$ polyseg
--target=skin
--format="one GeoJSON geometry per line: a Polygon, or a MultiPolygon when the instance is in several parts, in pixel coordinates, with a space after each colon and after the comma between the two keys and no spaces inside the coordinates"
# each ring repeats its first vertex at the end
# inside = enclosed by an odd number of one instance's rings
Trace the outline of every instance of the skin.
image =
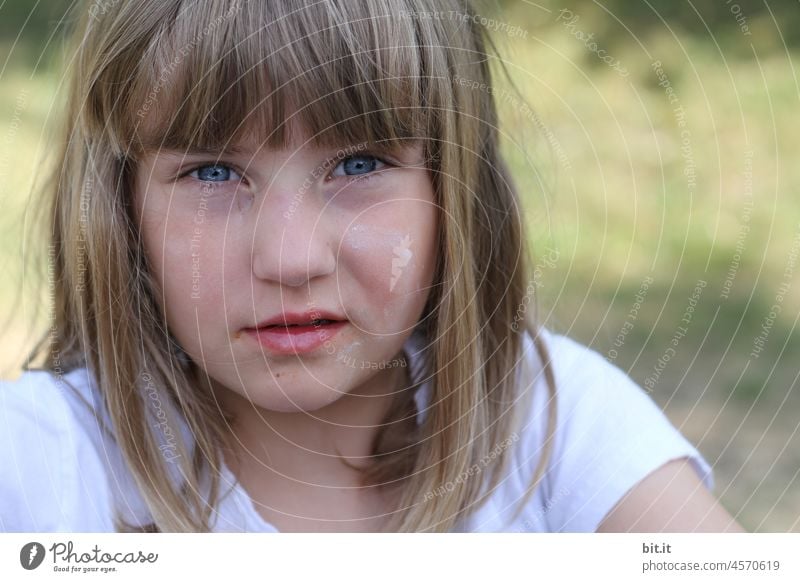
{"type": "Polygon", "coordinates": [[[687,459],[678,459],[667,463],[643,479],[622,498],[602,521],[597,531],[605,533],[612,532],[722,532],[734,533],[745,531],[704,486],[687,459]]]}
{"type": "Polygon", "coordinates": [[[434,274],[436,215],[433,187],[420,144],[407,144],[390,155],[370,157],[360,144],[337,157],[337,149],[319,149],[306,144],[305,134],[298,128],[294,142],[286,150],[267,150],[252,142],[242,143],[237,154],[195,154],[163,150],[146,154],[136,169],[135,194],[137,217],[170,330],[191,359],[207,374],[205,388],[213,390],[223,407],[235,415],[225,461],[248,492],[261,515],[284,531],[377,530],[389,504],[382,494],[358,486],[357,472],[340,462],[337,452],[354,465],[364,466],[374,434],[396,391],[408,385],[408,369],[399,365],[403,345],[422,315],[434,274]],[[349,324],[312,353],[283,355],[272,352],[242,330],[286,311],[303,312],[328,309],[348,320],[349,324]],[[402,257],[399,275],[391,269],[396,257],[402,257]]]}
{"type": "MultiPolygon", "coordinates": [[[[390,166],[377,166],[368,182],[343,175],[346,158],[305,145],[304,133],[298,129],[296,141],[286,150],[266,150],[253,143],[239,144],[241,152],[216,156],[164,150],[147,154],[136,168],[135,206],[143,241],[159,290],[158,297],[173,335],[205,375],[206,386],[235,417],[225,461],[250,496],[257,511],[281,531],[380,531],[394,502],[393,493],[359,487],[357,472],[340,462],[339,453],[353,465],[364,465],[375,432],[395,392],[409,384],[408,369],[397,366],[374,370],[368,364],[397,361],[404,344],[421,315],[432,284],[435,252],[436,215],[433,188],[418,145],[394,153],[390,166]],[[274,355],[242,330],[286,310],[303,311],[326,308],[346,317],[351,324],[329,340],[331,347],[300,355],[274,355]],[[224,183],[209,189],[209,173],[178,176],[221,163],[236,173],[222,172],[224,183]],[[401,274],[392,282],[392,258],[402,257],[401,274]]],[[[597,531],[744,531],[703,486],[684,460],[668,463],[637,484],[606,517],[597,531]]],[[[355,157],[366,151],[350,150],[355,157]]]]}

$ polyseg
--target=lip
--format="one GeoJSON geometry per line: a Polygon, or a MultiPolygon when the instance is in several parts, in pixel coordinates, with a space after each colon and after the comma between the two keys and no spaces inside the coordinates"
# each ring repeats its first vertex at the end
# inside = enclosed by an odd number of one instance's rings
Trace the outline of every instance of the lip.
{"type": "Polygon", "coordinates": [[[330,310],[316,310],[305,312],[285,312],[265,320],[253,328],[247,328],[243,331],[273,353],[285,355],[298,354],[312,352],[329,341],[350,322],[330,310]],[[312,324],[316,320],[328,320],[332,323],[318,324],[312,324]]]}
{"type": "Polygon", "coordinates": [[[283,325],[294,324],[299,325],[310,324],[315,320],[324,319],[336,321],[345,321],[345,318],[331,311],[323,310],[312,310],[305,312],[284,312],[261,322],[256,325],[258,329],[273,325],[283,325]]]}
{"type": "Polygon", "coordinates": [[[249,328],[245,330],[248,335],[275,354],[287,355],[309,353],[319,348],[328,342],[342,329],[350,323],[347,321],[338,321],[330,324],[312,325],[299,325],[295,327],[283,327],[249,328]]]}

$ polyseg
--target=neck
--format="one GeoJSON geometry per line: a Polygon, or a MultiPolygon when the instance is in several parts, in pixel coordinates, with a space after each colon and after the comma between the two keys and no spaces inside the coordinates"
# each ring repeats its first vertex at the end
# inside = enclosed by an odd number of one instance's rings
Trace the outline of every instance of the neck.
{"type": "Polygon", "coordinates": [[[257,407],[235,392],[220,386],[213,386],[222,405],[234,418],[231,428],[230,441],[225,451],[225,460],[234,475],[241,478],[245,473],[257,472],[262,478],[299,480],[337,485],[352,481],[359,471],[347,465],[363,468],[369,464],[374,440],[395,397],[410,384],[407,367],[394,367],[377,372],[361,385],[330,404],[310,412],[277,412],[257,407]]]}

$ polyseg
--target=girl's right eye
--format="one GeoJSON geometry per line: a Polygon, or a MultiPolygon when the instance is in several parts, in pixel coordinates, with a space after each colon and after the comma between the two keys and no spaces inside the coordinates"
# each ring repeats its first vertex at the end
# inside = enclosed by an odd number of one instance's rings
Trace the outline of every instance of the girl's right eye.
{"type": "Polygon", "coordinates": [[[228,165],[219,163],[201,165],[185,175],[200,181],[205,182],[223,183],[232,179],[231,176],[236,176],[233,180],[238,182],[242,180],[242,177],[228,165]]]}

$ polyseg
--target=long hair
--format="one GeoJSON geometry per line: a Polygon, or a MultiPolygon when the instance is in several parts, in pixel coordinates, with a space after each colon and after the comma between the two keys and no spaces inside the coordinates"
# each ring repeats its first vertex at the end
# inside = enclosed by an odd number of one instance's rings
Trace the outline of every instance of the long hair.
{"type": "MultiPolygon", "coordinates": [[[[403,484],[388,531],[448,531],[482,504],[499,483],[513,449],[502,449],[495,463],[473,477],[469,469],[521,430],[536,374],[544,374],[550,397],[547,438],[520,510],[543,477],[550,458],[555,417],[555,382],[532,309],[516,324],[528,290],[532,264],[519,200],[499,151],[496,105],[490,92],[474,88],[491,85],[492,44],[474,9],[461,0],[253,1],[126,0],[81,5],[64,61],[69,82],[62,133],[56,141],[55,168],[45,189],[53,290],[52,329],[28,359],[45,358],[45,369],[87,367],[101,391],[116,439],[153,519],[141,529],[148,531],[207,531],[220,491],[221,447],[229,420],[209,393],[198,389],[198,370],[181,359],[181,352],[167,326],[132,213],[133,177],[141,155],[157,147],[219,150],[255,127],[266,145],[283,148],[290,142],[289,115],[301,121],[319,146],[422,138],[438,207],[438,259],[433,287],[418,326],[428,345],[423,374],[432,391],[424,423],[406,422],[415,412],[406,390],[394,402],[373,445],[374,461],[363,473],[364,485],[403,484]],[[156,397],[173,406],[163,414],[183,416],[192,439],[177,438],[178,463],[164,459],[146,399],[156,397]],[[541,366],[524,374],[523,333],[533,336],[541,366]],[[429,495],[447,484],[447,495],[429,495]]],[[[117,519],[120,531],[134,527],[117,519]]]]}

